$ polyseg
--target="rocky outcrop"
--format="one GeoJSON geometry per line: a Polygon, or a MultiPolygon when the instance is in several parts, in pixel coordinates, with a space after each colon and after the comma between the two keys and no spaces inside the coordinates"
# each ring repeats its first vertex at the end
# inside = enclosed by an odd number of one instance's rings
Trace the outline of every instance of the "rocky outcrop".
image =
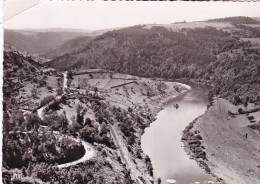
{"type": "Polygon", "coordinates": [[[197,119],[196,119],[188,125],[183,132],[182,140],[184,144],[186,152],[190,155],[191,158],[196,160],[200,167],[201,167],[209,174],[211,174],[211,170],[210,169],[204,161],[208,161],[207,160],[206,152],[204,151],[205,147],[203,145],[203,141],[199,131],[192,131],[193,126],[197,119]]]}

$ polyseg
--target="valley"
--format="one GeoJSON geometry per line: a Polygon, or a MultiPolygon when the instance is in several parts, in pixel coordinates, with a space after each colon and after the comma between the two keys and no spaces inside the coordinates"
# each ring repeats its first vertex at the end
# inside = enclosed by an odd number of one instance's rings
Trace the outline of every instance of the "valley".
{"type": "Polygon", "coordinates": [[[248,17],[230,17],[197,22],[184,22],[169,24],[150,24],[92,32],[75,30],[42,30],[6,30],[3,69],[3,183],[84,183],[116,183],[120,184],[145,183],[166,183],[167,179],[182,184],[188,183],[213,181],[222,184],[254,184],[259,181],[259,166],[260,82],[260,22],[256,19],[248,17]],[[142,147],[144,136],[146,140],[147,153],[142,147]],[[196,91],[200,85],[208,89],[202,92],[196,91]],[[160,144],[160,155],[153,156],[160,144]],[[180,166],[171,166],[174,161],[178,159],[180,166]],[[184,171],[190,169],[198,174],[193,175],[184,171]],[[157,144],[153,145],[153,139],[157,144]],[[185,178],[189,174],[193,176],[185,178]],[[181,170],[176,168],[186,168],[181,170]],[[43,39],[46,43],[42,44],[43,39]]]}

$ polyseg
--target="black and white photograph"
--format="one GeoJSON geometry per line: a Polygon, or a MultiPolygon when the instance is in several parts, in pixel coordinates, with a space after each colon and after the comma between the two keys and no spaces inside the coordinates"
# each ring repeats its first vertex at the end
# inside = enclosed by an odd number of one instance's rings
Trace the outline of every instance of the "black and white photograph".
{"type": "Polygon", "coordinates": [[[260,2],[246,1],[209,1],[98,1],[76,0],[4,0],[3,4],[2,33],[3,37],[2,50],[2,98],[1,183],[6,184],[260,184],[260,2]]]}

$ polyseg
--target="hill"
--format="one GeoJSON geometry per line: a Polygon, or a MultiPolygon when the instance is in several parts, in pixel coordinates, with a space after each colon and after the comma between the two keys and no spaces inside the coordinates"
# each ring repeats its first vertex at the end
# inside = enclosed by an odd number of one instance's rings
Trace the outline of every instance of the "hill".
{"type": "Polygon", "coordinates": [[[236,17],[230,17],[215,19],[210,19],[209,22],[230,22],[234,24],[259,24],[260,22],[256,19],[248,17],[238,16],[236,17]]]}
{"type": "Polygon", "coordinates": [[[123,73],[147,77],[159,77],[167,79],[172,79],[187,78],[211,84],[215,84],[216,89],[225,97],[231,96],[236,93],[245,97],[248,95],[252,96],[252,100],[256,101],[259,94],[259,76],[260,72],[259,59],[259,49],[251,44],[251,42],[241,40],[249,33],[239,32],[239,31],[231,33],[226,32],[213,27],[193,28],[184,28],[179,31],[172,31],[162,26],[153,26],[148,29],[146,26],[136,26],[108,32],[93,39],[90,43],[74,52],[70,52],[62,56],[56,58],[46,64],[59,70],[70,70],[82,68],[101,68],[123,73]]]}
{"type": "Polygon", "coordinates": [[[87,36],[84,36],[69,40],[63,43],[55,48],[49,50],[40,55],[40,57],[49,58],[47,59],[52,59],[56,57],[61,56],[69,52],[73,52],[81,48],[82,47],[86,46],[93,38],[94,37],[87,36]]]}
{"type": "Polygon", "coordinates": [[[87,33],[82,32],[71,32],[59,31],[61,32],[48,30],[47,31],[41,30],[4,30],[4,44],[5,50],[14,50],[18,51],[25,52],[30,55],[43,53],[49,50],[53,49],[57,47],[63,43],[71,39],[76,38],[85,34],[87,33]]]}
{"type": "MultiPolygon", "coordinates": [[[[223,97],[240,106],[235,106],[224,100],[213,100],[212,92],[209,96],[211,100],[211,105],[204,115],[186,129],[190,143],[194,143],[194,134],[200,130],[203,147],[198,146],[193,150],[200,155],[201,149],[206,149],[202,156],[207,155],[205,162],[199,162],[210,169],[217,176],[229,182],[219,171],[227,171],[222,167],[231,168],[241,176],[251,174],[255,177],[257,173],[256,167],[250,170],[254,160],[244,151],[239,152],[241,147],[245,150],[253,150],[257,137],[251,145],[247,144],[247,140],[242,140],[241,135],[247,133],[250,138],[259,128],[259,123],[250,124],[255,121],[253,116],[259,117],[259,112],[255,113],[244,111],[253,106],[259,108],[260,100],[260,66],[259,23],[249,24],[247,18],[245,22],[208,22],[180,23],[168,25],[142,25],[109,31],[103,34],[92,37],[67,32],[54,38],[60,30],[51,30],[54,32],[35,31],[9,32],[9,40],[13,40],[13,47],[21,51],[54,59],[43,65],[32,59],[16,52],[4,52],[3,117],[3,165],[6,171],[3,175],[6,183],[10,183],[9,179],[15,172],[14,167],[27,176],[47,182],[74,183],[113,183],[117,181],[121,183],[133,183],[140,180],[146,183],[154,183],[153,172],[150,158],[141,151],[141,136],[146,128],[154,120],[154,116],[165,101],[185,91],[186,87],[172,81],[178,79],[183,79],[212,86],[215,96],[223,97]],[[81,143],[73,142],[69,143],[65,136],[78,138],[90,144],[97,154],[93,159],[60,170],[55,163],[66,164],[81,157],[84,151],[81,143]],[[230,158],[242,159],[238,162],[227,162],[234,161],[230,158]],[[54,136],[58,130],[63,136],[54,136]],[[241,165],[245,166],[249,171],[243,171],[241,165]],[[251,162],[244,163],[249,156],[251,162]],[[243,157],[231,155],[240,153],[243,157]],[[219,150],[210,147],[214,147],[220,145],[219,150]],[[220,159],[216,161],[214,154],[220,159]],[[220,131],[224,136],[219,136],[220,131]],[[55,38],[59,44],[54,42],[55,38]]],[[[225,173],[228,177],[237,176],[230,171],[225,173]]]]}
{"type": "Polygon", "coordinates": [[[174,96],[178,96],[190,87],[179,83],[137,77],[103,70],[94,70],[74,75],[70,72],[60,73],[50,68],[42,67],[30,58],[16,52],[4,52],[3,119],[3,179],[3,183],[11,183],[18,171],[22,177],[21,182],[26,179],[33,180],[40,180],[44,182],[75,183],[107,183],[111,184],[115,182],[124,183],[154,183],[153,172],[150,159],[141,151],[141,136],[146,128],[154,120],[154,116],[166,101],[174,96]],[[69,173],[64,176],[64,172],[69,173]]]}

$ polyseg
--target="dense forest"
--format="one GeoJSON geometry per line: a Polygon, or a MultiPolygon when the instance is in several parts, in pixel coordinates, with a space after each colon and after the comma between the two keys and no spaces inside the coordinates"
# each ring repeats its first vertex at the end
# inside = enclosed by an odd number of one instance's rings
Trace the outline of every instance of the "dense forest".
{"type": "Polygon", "coordinates": [[[250,42],[241,40],[239,34],[243,34],[243,31],[231,33],[211,27],[199,28],[186,28],[176,32],[160,26],[154,26],[149,29],[144,26],[134,26],[134,27],[111,31],[104,34],[94,39],[86,46],[74,52],[58,57],[46,64],[60,70],[71,70],[79,68],[101,68],[124,73],[147,77],[159,77],[167,79],[191,79],[210,84],[215,84],[216,90],[222,95],[226,97],[233,93],[244,97],[249,96],[252,101],[257,101],[260,78],[259,49],[253,47],[250,42]]]}

